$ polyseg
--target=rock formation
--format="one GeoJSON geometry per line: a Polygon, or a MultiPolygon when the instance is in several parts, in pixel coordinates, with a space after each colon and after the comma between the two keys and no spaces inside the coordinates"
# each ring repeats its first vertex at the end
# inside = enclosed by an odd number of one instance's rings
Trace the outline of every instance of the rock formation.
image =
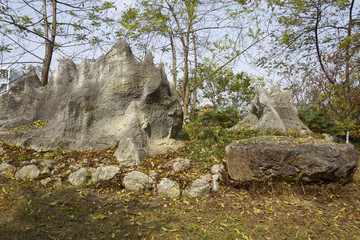
{"type": "Polygon", "coordinates": [[[335,182],[345,183],[351,180],[358,166],[359,154],[352,144],[340,144],[330,143],[325,141],[306,138],[301,138],[297,139],[286,137],[263,136],[240,141],[229,145],[226,149],[227,157],[227,167],[230,178],[239,181],[261,181],[270,179],[274,179],[294,181],[303,181],[310,182],[314,181],[335,182]]]}
{"type": "Polygon", "coordinates": [[[285,131],[289,129],[298,130],[309,130],[302,122],[299,117],[296,109],[293,105],[293,98],[291,93],[287,90],[281,91],[279,87],[275,83],[271,88],[266,90],[258,87],[256,90],[256,97],[252,100],[250,108],[250,113],[240,124],[249,126],[255,129],[263,130],[268,129],[285,131]]]}
{"type": "Polygon", "coordinates": [[[163,151],[176,145],[171,139],[176,138],[182,126],[182,112],[177,92],[169,85],[162,64],[159,68],[154,65],[152,56],[150,53],[143,62],[138,62],[133,55],[130,48],[123,38],[119,40],[106,55],[101,57],[94,62],[84,59],[78,67],[69,59],[61,60],[57,68],[52,75],[48,85],[42,88],[34,70],[30,70],[10,91],[0,97],[0,139],[7,142],[18,143],[22,146],[40,150],[58,149],[61,145],[65,149],[101,149],[111,146],[119,142],[115,155],[122,164],[129,165],[138,164],[142,159],[155,152],[163,151]],[[24,131],[5,131],[37,120],[49,120],[48,124],[40,129],[24,131]]]}

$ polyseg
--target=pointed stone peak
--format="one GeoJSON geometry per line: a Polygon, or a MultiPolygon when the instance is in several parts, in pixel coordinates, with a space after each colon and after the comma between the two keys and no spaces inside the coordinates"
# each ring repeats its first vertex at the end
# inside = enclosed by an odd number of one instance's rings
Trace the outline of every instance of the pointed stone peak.
{"type": "Polygon", "coordinates": [[[113,46],[111,50],[115,49],[120,52],[124,52],[132,54],[131,48],[130,48],[129,44],[128,44],[123,36],[121,36],[117,41],[114,46],[113,46]]]}
{"type": "Polygon", "coordinates": [[[153,56],[151,52],[147,52],[144,60],[146,62],[153,62],[154,57],[153,56]]]}

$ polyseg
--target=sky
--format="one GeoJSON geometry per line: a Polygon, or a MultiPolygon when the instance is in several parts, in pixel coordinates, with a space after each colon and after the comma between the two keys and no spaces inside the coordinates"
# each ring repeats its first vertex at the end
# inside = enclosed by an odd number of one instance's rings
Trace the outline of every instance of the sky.
{"type": "MultiPolygon", "coordinates": [[[[248,58],[240,57],[235,67],[235,71],[239,72],[244,71],[251,74],[265,78],[267,83],[272,84],[272,82],[280,80],[276,73],[269,74],[266,70],[256,67],[250,63],[248,58]]],[[[45,56],[44,47],[33,43],[30,37],[30,41],[26,40],[22,42],[23,46],[28,49],[32,52],[39,56],[45,56]]],[[[134,1],[130,0],[117,0],[116,4],[117,12],[119,12],[134,4],[134,1]]],[[[161,62],[170,62],[172,61],[162,54],[157,52],[153,52],[154,61],[157,65],[161,62]]],[[[59,59],[62,58],[62,55],[55,51],[51,65],[52,72],[57,66],[59,59]]],[[[110,49],[111,45],[115,43],[117,40],[113,33],[106,45],[103,46],[105,51],[110,49]]],[[[102,54],[100,51],[87,52],[87,58],[95,60],[97,58],[102,54]]],[[[27,56],[21,60],[25,61],[32,62],[35,58],[27,54],[27,56]]],[[[76,46],[70,50],[80,52],[82,51],[81,46],[76,46]]],[[[166,69],[169,81],[171,78],[170,73],[170,69],[166,69]]],[[[6,56],[0,56],[0,61],[6,61],[6,56]]],[[[0,38],[0,43],[5,41],[9,41],[5,38],[0,38]]],[[[75,59],[75,63],[80,63],[81,59],[80,57],[79,59],[75,59]]],[[[255,50],[251,54],[257,54],[255,50]]],[[[19,66],[14,66],[19,69],[22,70],[19,66]]],[[[246,48],[246,45],[242,47],[246,48]]],[[[39,59],[35,59],[37,61],[39,59]]],[[[19,1],[15,0],[13,1],[19,1]]]]}

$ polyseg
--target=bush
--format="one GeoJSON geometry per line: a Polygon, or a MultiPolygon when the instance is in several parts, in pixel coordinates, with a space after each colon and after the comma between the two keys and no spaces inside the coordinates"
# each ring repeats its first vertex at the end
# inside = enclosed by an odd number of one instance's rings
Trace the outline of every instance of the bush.
{"type": "Polygon", "coordinates": [[[333,136],[338,136],[339,132],[339,128],[335,125],[330,113],[325,107],[320,107],[310,106],[312,107],[302,108],[298,110],[299,116],[300,118],[309,129],[315,133],[325,133],[329,134],[333,136]]]}
{"type": "Polygon", "coordinates": [[[181,134],[181,136],[185,137],[186,143],[182,154],[193,160],[206,165],[221,162],[225,162],[226,156],[225,148],[234,141],[242,139],[245,139],[262,135],[282,135],[285,133],[270,130],[264,131],[250,129],[246,127],[235,130],[231,130],[223,126],[228,126],[228,125],[219,123],[218,118],[214,118],[211,116],[218,116],[218,112],[213,115],[206,115],[191,122],[183,127],[181,134]]]}
{"type": "Polygon", "coordinates": [[[207,126],[219,126],[225,128],[229,128],[237,124],[239,120],[239,115],[236,110],[231,109],[227,109],[223,111],[220,111],[210,107],[202,111],[198,114],[197,119],[198,120],[203,124],[207,126]]]}

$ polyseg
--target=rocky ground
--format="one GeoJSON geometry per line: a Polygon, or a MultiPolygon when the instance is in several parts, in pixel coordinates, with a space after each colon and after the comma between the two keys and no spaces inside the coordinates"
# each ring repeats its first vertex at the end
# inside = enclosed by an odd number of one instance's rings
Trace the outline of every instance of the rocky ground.
{"type": "Polygon", "coordinates": [[[7,239],[357,239],[360,234],[360,175],[358,170],[353,181],[345,185],[340,185],[335,183],[327,184],[277,183],[270,182],[237,184],[232,182],[223,173],[219,178],[219,188],[214,192],[213,177],[217,175],[211,170],[215,164],[205,166],[193,161],[186,163],[182,170],[174,159],[186,159],[182,151],[164,153],[145,160],[141,165],[134,167],[119,167],[119,171],[114,178],[104,181],[93,181],[97,168],[118,165],[112,154],[116,146],[100,151],[63,151],[37,152],[0,142],[0,162],[12,165],[18,170],[26,166],[36,165],[40,175],[34,180],[9,179],[4,177],[0,179],[0,239],[7,239]],[[137,171],[152,178],[154,182],[149,188],[129,190],[124,183],[124,179],[129,173],[137,171]],[[90,171],[81,186],[73,186],[69,180],[71,174],[83,168],[90,171]],[[163,178],[179,188],[179,192],[173,189],[172,196],[162,196],[157,190],[163,178]],[[185,192],[196,181],[209,186],[203,195],[195,198],[185,192]],[[52,180],[45,184],[44,180],[49,178],[52,180]],[[51,163],[47,170],[45,162],[51,163]]]}

